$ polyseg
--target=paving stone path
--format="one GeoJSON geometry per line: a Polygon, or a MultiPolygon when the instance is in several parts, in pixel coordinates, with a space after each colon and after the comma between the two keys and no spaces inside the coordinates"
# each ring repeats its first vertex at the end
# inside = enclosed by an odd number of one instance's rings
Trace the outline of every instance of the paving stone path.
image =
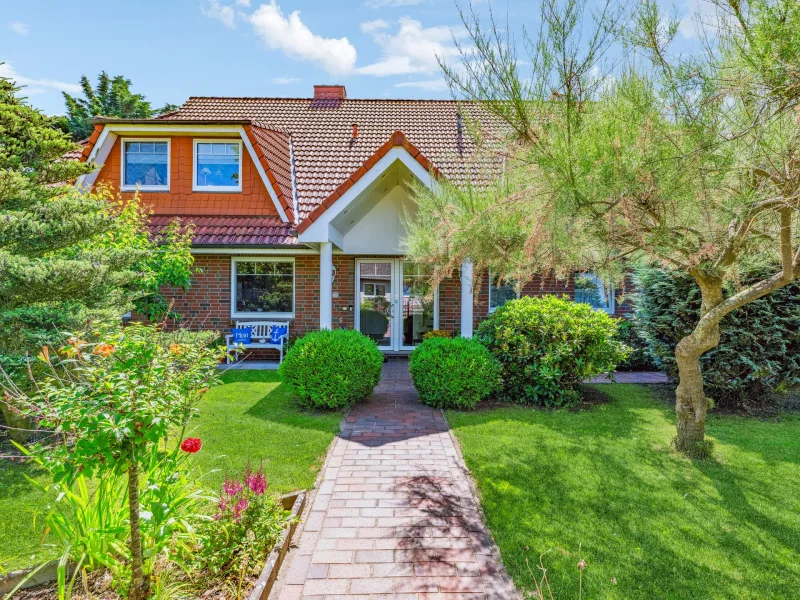
{"type": "Polygon", "coordinates": [[[384,365],[383,377],[374,394],[351,409],[328,457],[323,476],[290,559],[277,594],[278,600],[378,600],[505,600],[519,597],[498,559],[496,548],[484,527],[468,474],[441,412],[420,404],[408,372],[407,360],[391,360],[384,365]]]}

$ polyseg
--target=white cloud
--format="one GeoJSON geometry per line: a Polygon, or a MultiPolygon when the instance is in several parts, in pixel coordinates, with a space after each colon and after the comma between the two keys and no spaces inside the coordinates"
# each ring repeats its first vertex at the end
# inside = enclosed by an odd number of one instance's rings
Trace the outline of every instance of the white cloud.
{"type": "Polygon", "coordinates": [[[356,50],[346,37],[340,38],[324,38],[313,33],[300,19],[300,11],[294,11],[286,18],[274,0],[269,4],[262,4],[249,18],[255,31],[269,48],[280,50],[289,57],[317,63],[330,74],[334,75],[347,73],[353,70],[357,56],[356,50]]]}
{"type": "Polygon", "coordinates": [[[45,78],[37,79],[23,76],[16,72],[12,65],[8,63],[4,63],[0,65],[0,77],[4,77],[14,81],[21,86],[26,86],[22,93],[31,94],[43,93],[47,89],[54,89],[60,91],[64,91],[73,94],[81,93],[81,87],[77,84],[68,83],[45,78]]]}
{"type": "Polygon", "coordinates": [[[708,0],[689,0],[686,14],[681,19],[678,27],[678,31],[685,39],[699,39],[704,30],[712,34],[719,17],[717,6],[712,2],[708,0]]]}
{"type": "Polygon", "coordinates": [[[450,28],[441,26],[437,27],[423,28],[421,22],[405,16],[399,20],[399,30],[393,35],[381,29],[372,30],[372,38],[381,48],[383,52],[381,60],[355,70],[360,74],[376,76],[387,76],[420,73],[431,74],[438,72],[439,68],[437,57],[447,60],[458,57],[459,52],[452,42],[452,33],[450,28]]]}
{"type": "Polygon", "coordinates": [[[230,6],[221,4],[218,0],[208,0],[201,8],[201,12],[206,16],[210,18],[219,20],[221,22],[227,27],[231,29],[235,27],[235,10],[230,6]]]}
{"type": "Polygon", "coordinates": [[[388,28],[389,24],[384,20],[380,19],[370,21],[361,23],[360,28],[362,32],[367,33],[371,33],[375,31],[388,28]]]}
{"type": "Polygon", "coordinates": [[[396,7],[411,6],[419,5],[429,0],[366,0],[365,5],[372,8],[396,7]]]}
{"type": "Polygon", "coordinates": [[[278,76],[280,77],[275,77],[271,79],[271,83],[278,85],[286,85],[302,81],[302,79],[300,78],[284,76],[278,76]]]}
{"type": "Polygon", "coordinates": [[[11,22],[10,25],[11,30],[15,32],[18,35],[23,36],[27,36],[29,32],[29,28],[27,24],[22,22],[11,22]]]}
{"type": "Polygon", "coordinates": [[[443,91],[448,90],[447,82],[443,79],[436,79],[434,80],[427,80],[403,82],[397,84],[393,87],[400,88],[412,88],[421,89],[429,91],[443,91]]]}

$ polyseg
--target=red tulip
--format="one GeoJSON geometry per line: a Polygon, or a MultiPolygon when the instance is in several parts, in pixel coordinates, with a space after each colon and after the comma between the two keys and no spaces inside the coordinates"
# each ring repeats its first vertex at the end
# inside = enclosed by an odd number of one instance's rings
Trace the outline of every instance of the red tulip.
{"type": "Polygon", "coordinates": [[[181,444],[180,449],[188,453],[196,453],[201,449],[202,445],[202,441],[198,438],[186,438],[181,444]]]}

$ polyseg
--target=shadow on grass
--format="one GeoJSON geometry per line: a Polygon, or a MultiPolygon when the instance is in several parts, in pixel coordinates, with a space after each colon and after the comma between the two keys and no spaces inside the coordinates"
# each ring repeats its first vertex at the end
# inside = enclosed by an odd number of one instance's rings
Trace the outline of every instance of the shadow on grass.
{"type": "MultiPolygon", "coordinates": [[[[478,481],[487,518],[512,577],[525,588],[533,584],[524,559],[536,564],[539,553],[553,548],[544,561],[558,598],[577,594],[579,546],[589,566],[584,574],[584,598],[791,598],[800,580],[800,522],[797,512],[799,473],[795,462],[800,440],[790,444],[774,443],[770,465],[765,464],[756,439],[747,434],[766,426],[761,438],[788,435],[760,422],[711,419],[710,434],[730,428],[718,445],[716,460],[692,462],[672,452],[669,446],[675,423],[669,406],[653,401],[645,388],[620,384],[609,390],[612,402],[577,412],[532,410],[516,407],[447,415],[463,447],[466,462],[478,481]]],[[[796,439],[800,425],[791,428],[796,439]]]]}

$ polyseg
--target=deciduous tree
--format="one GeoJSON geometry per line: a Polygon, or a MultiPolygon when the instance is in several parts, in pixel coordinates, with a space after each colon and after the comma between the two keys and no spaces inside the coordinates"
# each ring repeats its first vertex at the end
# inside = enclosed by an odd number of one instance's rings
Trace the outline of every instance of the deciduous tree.
{"type": "Polygon", "coordinates": [[[414,258],[445,266],[444,273],[470,255],[479,268],[490,266],[506,277],[526,281],[538,272],[552,270],[560,274],[592,269],[619,276],[627,259],[642,258],[691,275],[700,287],[703,301],[696,328],[677,345],[676,354],[680,381],[676,392],[677,428],[676,447],[690,453],[708,451],[704,439],[708,400],[704,393],[699,357],[718,344],[720,321],[730,312],[793,281],[800,273],[800,6],[795,0],[714,0],[711,22],[697,22],[701,35],[694,52],[680,53],[674,50],[678,24],[650,1],[639,4],[634,14],[617,19],[607,4],[592,13],[589,0],[544,0],[540,29],[524,38],[532,75],[525,77],[512,35],[491,20],[487,30],[473,11],[462,15],[473,44],[462,52],[460,65],[442,65],[454,96],[479,103],[485,114],[504,123],[508,136],[491,140],[479,119],[472,125],[489,151],[505,153],[505,177],[490,189],[456,188],[443,182],[432,194],[420,188],[418,219],[410,224],[409,253],[414,258]],[[736,281],[755,264],[772,268],[771,276],[738,287],[732,295],[723,294],[725,281],[736,281]]]}

